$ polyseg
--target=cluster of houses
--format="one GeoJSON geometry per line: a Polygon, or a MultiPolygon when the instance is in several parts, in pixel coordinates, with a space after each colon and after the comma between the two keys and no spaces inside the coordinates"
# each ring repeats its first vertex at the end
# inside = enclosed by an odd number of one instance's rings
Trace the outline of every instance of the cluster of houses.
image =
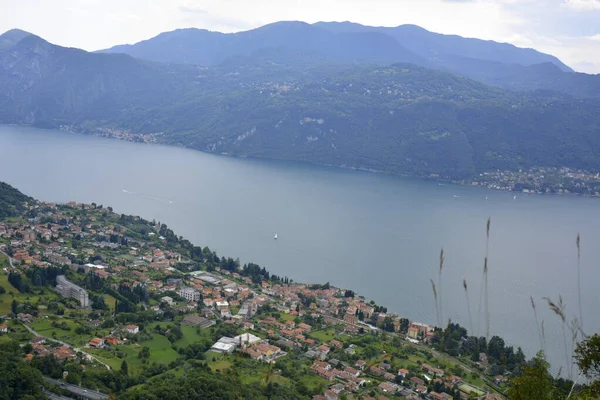
{"type": "MultiPolygon", "coordinates": [[[[396,371],[391,371],[391,365],[384,362],[368,366],[367,362],[363,360],[357,360],[352,366],[337,360],[326,361],[315,361],[311,368],[312,372],[331,382],[323,395],[314,396],[312,400],[337,400],[340,394],[346,392],[356,392],[368,382],[374,378],[382,381],[378,384],[377,388],[380,393],[378,400],[389,399],[385,396],[391,396],[414,400],[420,399],[439,400],[448,400],[453,399],[452,395],[444,391],[440,393],[428,390],[427,383],[433,382],[451,392],[464,383],[459,376],[447,376],[442,369],[436,368],[424,363],[421,367],[425,380],[413,375],[406,369],[400,369],[396,371]]],[[[482,397],[486,400],[496,400],[501,398],[492,394],[482,397]]],[[[468,393],[459,392],[462,400],[471,398],[468,393]]]]}
{"type": "Polygon", "coordinates": [[[314,373],[329,381],[337,380],[342,384],[332,385],[335,386],[334,392],[338,394],[343,391],[356,392],[367,383],[367,380],[361,377],[361,373],[362,369],[357,365],[353,368],[349,366],[345,366],[338,368],[338,366],[334,367],[330,363],[323,361],[315,361],[312,366],[311,369],[314,373]]]}
{"type": "Polygon", "coordinates": [[[43,357],[47,356],[52,355],[61,361],[65,361],[69,359],[74,359],[76,356],[70,347],[65,345],[58,347],[52,346],[48,346],[44,337],[36,336],[31,341],[32,349],[32,353],[27,353],[24,360],[31,360],[34,356],[43,357]]]}
{"type": "Polygon", "coordinates": [[[473,186],[481,186],[493,189],[507,191],[521,191],[524,193],[549,193],[568,194],[572,191],[576,193],[592,195],[598,197],[600,193],[597,189],[596,183],[600,178],[600,174],[586,171],[567,168],[566,167],[560,168],[550,167],[548,168],[532,168],[528,170],[510,171],[491,171],[482,173],[475,177],[470,183],[473,186]]]}
{"type": "Polygon", "coordinates": [[[212,351],[223,353],[231,353],[237,349],[238,350],[248,355],[255,360],[266,362],[273,362],[277,359],[288,354],[278,347],[270,344],[259,337],[248,333],[244,333],[233,338],[223,337],[213,344],[211,348],[212,351]]]}
{"type": "MultiPolygon", "coordinates": [[[[89,341],[88,347],[93,348],[103,348],[107,345],[112,345],[112,346],[124,343],[123,335],[137,335],[140,331],[138,325],[127,325],[121,329],[115,330],[109,335],[103,338],[94,338],[89,341]]],[[[100,323],[98,320],[90,322],[93,327],[97,327],[100,323]]]]}
{"type": "MultiPolygon", "coordinates": [[[[0,236],[9,239],[14,261],[23,269],[33,266],[57,265],[92,273],[103,279],[111,277],[122,285],[145,286],[148,291],[159,294],[162,305],[151,308],[159,314],[166,305],[184,312],[183,324],[207,328],[215,324],[218,319],[227,324],[236,324],[247,332],[235,337],[221,337],[210,350],[223,353],[242,352],[256,360],[271,362],[286,355],[288,349],[303,348],[307,359],[312,360],[312,372],[331,382],[323,397],[332,400],[344,392],[357,392],[371,377],[381,382],[378,387],[382,397],[393,395],[406,397],[425,396],[435,400],[447,399],[447,393],[428,392],[426,382],[418,376],[411,376],[407,370],[391,371],[389,364],[368,365],[367,361],[359,360],[353,365],[346,365],[331,359],[331,351],[344,348],[339,340],[330,340],[326,344],[310,337],[311,331],[317,327],[298,321],[295,317],[312,317],[305,320],[321,320],[319,328],[330,326],[342,327],[343,332],[350,335],[358,335],[366,331],[382,329],[401,334],[408,340],[415,342],[428,342],[434,335],[434,326],[407,320],[386,311],[352,292],[326,285],[262,282],[256,285],[250,277],[218,268],[215,272],[193,271],[182,275],[174,268],[175,264],[186,265],[185,258],[180,253],[155,246],[165,239],[150,231],[153,241],[125,240],[119,229],[111,225],[101,226],[89,222],[84,225],[55,223],[67,219],[53,204],[47,204],[55,211],[48,215],[54,223],[20,222],[0,225],[0,236]],[[93,263],[74,263],[74,255],[92,256],[108,246],[118,250],[110,261],[99,259],[93,263]],[[253,318],[264,305],[290,317],[283,322],[267,314],[258,318],[253,318]],[[76,252],[64,243],[75,237],[88,238],[76,252]],[[249,332],[258,330],[263,331],[265,340],[249,332]]],[[[139,334],[139,326],[130,325],[116,330],[109,336],[92,338],[87,346],[97,348],[123,343],[124,336],[139,334]]],[[[77,298],[84,307],[88,305],[87,292],[62,277],[57,290],[65,296],[77,298]]],[[[423,375],[433,380],[439,380],[447,387],[453,387],[460,382],[453,377],[444,376],[445,371],[423,364],[423,375]]],[[[32,316],[19,313],[19,319],[25,322],[33,322],[32,316]]],[[[348,354],[354,354],[354,346],[343,349],[348,354]]],[[[70,202],[71,207],[90,207],[70,202]]],[[[101,321],[92,321],[92,325],[98,326],[101,321]]]]}
{"type": "MultiPolygon", "coordinates": [[[[143,249],[148,244],[143,241],[128,239],[125,246],[123,239],[124,235],[114,225],[103,226],[95,225],[95,216],[88,216],[89,222],[80,225],[69,223],[70,217],[61,212],[54,203],[43,203],[44,207],[48,207],[54,211],[46,213],[43,217],[53,219],[52,223],[41,223],[41,216],[26,222],[13,222],[0,225],[0,237],[10,240],[8,244],[0,244],[0,247],[10,247],[12,252],[11,258],[14,264],[25,270],[33,266],[46,267],[51,265],[68,267],[75,271],[82,269],[86,272],[92,272],[101,278],[105,279],[113,275],[129,275],[140,283],[149,284],[150,280],[144,276],[144,272],[150,269],[173,270],[172,266],[181,260],[180,253],[152,248],[143,249]],[[130,262],[134,268],[119,266],[109,266],[108,262],[86,263],[78,264],[73,261],[80,255],[87,257],[96,255],[104,248],[121,249],[124,256],[117,257],[124,265],[130,262]],[[85,240],[86,247],[78,249],[74,249],[66,245],[68,241],[76,238],[85,240]],[[124,255],[137,257],[132,263],[124,255]],[[117,242],[111,241],[111,238],[118,238],[117,242]],[[134,269],[139,266],[139,270],[134,269]]],[[[92,206],[71,202],[66,205],[76,208],[92,208],[92,206]]]]}

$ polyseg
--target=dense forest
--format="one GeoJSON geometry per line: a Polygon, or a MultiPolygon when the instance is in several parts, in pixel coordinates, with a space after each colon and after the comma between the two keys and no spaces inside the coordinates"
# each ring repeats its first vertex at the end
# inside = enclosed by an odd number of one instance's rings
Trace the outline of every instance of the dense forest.
{"type": "Polygon", "coordinates": [[[32,365],[22,360],[25,354],[17,342],[0,342],[0,389],[0,400],[12,400],[17,399],[30,400],[47,398],[42,391],[42,373],[32,365]]]}
{"type": "Polygon", "coordinates": [[[11,186],[3,182],[0,182],[0,219],[19,216],[23,214],[26,210],[25,203],[32,203],[33,199],[30,197],[25,195],[11,186]]]}
{"type": "Polygon", "coordinates": [[[171,375],[165,375],[153,380],[151,385],[145,385],[141,390],[130,390],[120,397],[125,400],[160,400],[201,399],[230,400],[247,399],[300,400],[309,398],[298,393],[290,388],[271,383],[265,385],[259,384],[252,385],[248,384],[242,384],[234,370],[225,375],[211,372],[208,368],[199,365],[184,376],[178,377],[171,375]]]}

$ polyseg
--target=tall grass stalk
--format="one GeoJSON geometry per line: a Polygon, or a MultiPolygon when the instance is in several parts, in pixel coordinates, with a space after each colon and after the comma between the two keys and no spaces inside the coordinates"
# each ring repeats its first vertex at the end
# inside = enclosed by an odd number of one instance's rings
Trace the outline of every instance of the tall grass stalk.
{"type": "Polygon", "coordinates": [[[545,345],[543,338],[542,331],[539,322],[537,314],[537,311],[535,302],[532,296],[530,296],[531,305],[533,310],[535,319],[536,327],[538,331],[538,334],[540,342],[541,349],[543,350],[545,356],[546,352],[545,345]]]}
{"type": "Polygon", "coordinates": [[[484,269],[485,291],[484,295],[485,305],[486,331],[486,340],[490,341],[489,340],[490,321],[489,304],[488,276],[488,267],[489,247],[489,243],[491,220],[490,216],[487,221],[486,234],[486,247],[484,265],[484,269]]]}
{"type": "Polygon", "coordinates": [[[541,322],[541,332],[543,344],[543,348],[546,348],[545,328],[544,323],[545,323],[543,319],[541,322]]]}
{"type": "MultiPolygon", "coordinates": [[[[442,288],[442,281],[441,277],[445,258],[444,254],[444,250],[445,249],[441,248],[439,260],[438,282],[439,295],[438,300],[439,298],[439,314],[440,322],[443,322],[443,309],[442,288]]],[[[445,327],[439,326],[443,329],[445,327]]]]}
{"type": "Polygon", "coordinates": [[[484,267],[480,289],[479,303],[477,313],[477,323],[478,331],[477,336],[479,336],[479,331],[481,328],[481,319],[482,313],[484,314],[486,329],[486,339],[489,339],[489,320],[488,297],[487,293],[488,281],[487,279],[488,271],[489,239],[491,223],[491,218],[489,217],[487,221],[486,228],[486,246],[484,260],[484,267]],[[484,310],[482,312],[482,305],[484,306],[484,310]]]}
{"type": "Polygon", "coordinates": [[[470,328],[471,335],[475,335],[475,333],[473,330],[473,323],[472,318],[471,309],[470,305],[471,303],[469,298],[468,287],[466,279],[463,279],[463,286],[466,298],[467,307],[469,320],[470,328]]]}
{"type": "Polygon", "coordinates": [[[553,302],[550,298],[546,297],[544,298],[547,302],[549,307],[561,320],[562,324],[563,340],[564,344],[565,360],[565,364],[567,367],[568,378],[572,380],[572,370],[567,343],[566,329],[566,321],[565,308],[566,306],[563,302],[562,296],[559,295],[559,299],[557,303],[553,302]]]}
{"type": "Polygon", "coordinates": [[[479,302],[477,312],[477,337],[480,337],[482,333],[481,331],[482,323],[481,318],[482,320],[482,315],[483,311],[482,310],[483,304],[484,290],[485,278],[485,274],[482,274],[479,296],[479,302]]]}
{"type": "Polygon", "coordinates": [[[573,393],[575,388],[578,384],[578,383],[582,376],[582,373],[580,372],[577,378],[573,383],[570,390],[568,395],[566,399],[566,400],[570,399],[573,393]]]}
{"type": "Polygon", "coordinates": [[[432,278],[430,280],[434,297],[436,313],[437,323],[438,327],[442,328],[441,327],[440,316],[439,310],[438,297],[435,283],[432,278]]]}
{"type": "MultiPolygon", "coordinates": [[[[571,334],[571,357],[573,357],[574,351],[580,331],[581,329],[580,324],[577,318],[576,318],[572,320],[572,321],[568,326],[569,330],[571,334]]],[[[572,363],[570,365],[570,371],[572,375],[572,368],[573,370],[572,363]]]]}
{"type": "Polygon", "coordinates": [[[583,318],[582,309],[581,286],[581,279],[580,256],[580,234],[578,233],[576,238],[577,254],[577,275],[578,297],[579,319],[579,327],[583,333],[583,318]]]}

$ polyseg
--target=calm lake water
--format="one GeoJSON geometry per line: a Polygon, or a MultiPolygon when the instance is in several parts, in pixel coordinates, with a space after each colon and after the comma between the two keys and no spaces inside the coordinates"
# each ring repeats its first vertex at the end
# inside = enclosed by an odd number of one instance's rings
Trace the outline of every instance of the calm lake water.
{"type": "Polygon", "coordinates": [[[600,199],[565,196],[516,195],[482,189],[352,171],[279,162],[229,158],[173,147],[140,144],[20,127],[0,126],[0,179],[37,198],[55,202],[78,201],[112,206],[116,211],[161,221],[198,245],[207,245],[221,255],[239,257],[242,262],[258,262],[274,273],[300,281],[332,284],[353,289],[409,319],[436,323],[436,314],[429,278],[437,281],[439,249],[444,246],[446,257],[441,292],[444,317],[470,327],[462,279],[468,279],[474,332],[485,333],[483,319],[478,317],[485,245],[485,227],[488,216],[492,218],[489,270],[491,331],[515,346],[522,346],[529,356],[541,348],[529,298],[537,299],[539,319],[545,321],[548,352],[553,364],[565,363],[560,322],[542,303],[542,296],[565,298],[569,320],[577,316],[576,234],[581,232],[582,290],[585,329],[589,332],[600,330],[599,296],[600,261],[600,199]]]}

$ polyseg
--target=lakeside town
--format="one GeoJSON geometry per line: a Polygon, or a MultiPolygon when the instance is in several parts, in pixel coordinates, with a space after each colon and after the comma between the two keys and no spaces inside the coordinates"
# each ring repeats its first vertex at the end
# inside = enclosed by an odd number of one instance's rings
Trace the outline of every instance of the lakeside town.
{"type": "Polygon", "coordinates": [[[88,128],[84,127],[66,125],[62,125],[59,129],[62,131],[74,134],[90,134],[94,136],[139,143],[154,144],[159,143],[158,139],[163,134],[159,133],[141,134],[132,132],[129,130],[120,129],[109,127],[88,128]]]}
{"type": "MultiPolygon", "coordinates": [[[[207,247],[196,247],[159,222],[115,213],[110,207],[71,202],[66,204],[38,203],[27,204],[24,216],[0,222],[0,262],[2,266],[0,304],[0,340],[9,338],[27,346],[26,361],[52,356],[61,363],[68,363],[72,372],[63,378],[66,383],[81,385],[81,370],[123,369],[125,363],[130,373],[146,373],[152,366],[159,375],[180,368],[185,360],[201,359],[215,372],[225,372],[235,367],[250,382],[269,382],[284,386],[294,384],[294,390],[314,400],[355,399],[501,399],[512,367],[498,361],[505,355],[489,354],[479,345],[470,353],[448,355],[454,350],[439,347],[454,331],[407,319],[346,289],[337,288],[329,284],[305,284],[271,274],[254,263],[240,265],[240,261],[218,256],[207,247]]],[[[106,396],[107,388],[99,386],[93,396],[106,396]]]]}
{"type": "Polygon", "coordinates": [[[564,168],[550,168],[533,168],[526,170],[485,172],[480,174],[469,180],[459,182],[460,184],[483,187],[490,189],[531,194],[568,194],[587,195],[596,197],[600,197],[600,173],[592,173],[588,171],[563,167],[564,168]]]}

